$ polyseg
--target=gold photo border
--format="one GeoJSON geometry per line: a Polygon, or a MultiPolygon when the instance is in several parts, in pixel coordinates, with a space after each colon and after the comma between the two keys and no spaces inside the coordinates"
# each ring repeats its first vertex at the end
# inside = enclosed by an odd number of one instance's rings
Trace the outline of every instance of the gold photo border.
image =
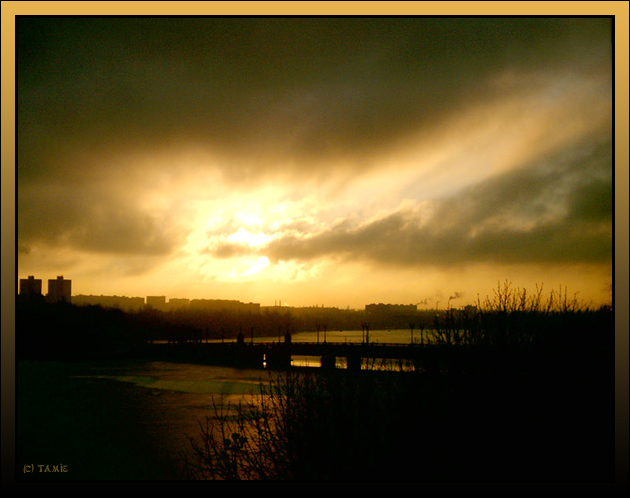
{"type": "Polygon", "coordinates": [[[328,15],[346,16],[397,15],[406,16],[425,15],[446,16],[460,15],[517,16],[614,16],[615,82],[615,186],[614,292],[616,337],[615,362],[615,384],[616,398],[615,417],[617,485],[628,486],[628,348],[629,258],[628,254],[629,218],[628,91],[628,1],[547,1],[543,2],[495,1],[478,2],[462,1],[430,2],[396,1],[339,2],[333,1],[311,2],[266,2],[262,1],[224,2],[181,1],[176,2],[78,1],[3,1],[1,5],[2,69],[2,331],[2,487],[15,484],[15,299],[17,286],[16,277],[16,158],[15,17],[21,15],[236,15],[284,16],[289,15],[328,15]]]}

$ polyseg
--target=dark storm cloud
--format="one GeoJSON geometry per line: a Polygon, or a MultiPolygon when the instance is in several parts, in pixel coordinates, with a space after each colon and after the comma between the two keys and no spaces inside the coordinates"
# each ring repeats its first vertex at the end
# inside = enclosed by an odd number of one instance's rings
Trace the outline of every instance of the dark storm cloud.
{"type": "Polygon", "coordinates": [[[612,258],[612,160],[610,143],[605,143],[587,151],[577,151],[551,155],[537,162],[468,188],[454,196],[436,201],[430,214],[415,206],[402,209],[382,218],[360,226],[339,225],[314,236],[289,235],[274,241],[262,252],[272,260],[311,260],[326,256],[353,260],[369,260],[385,265],[419,266],[428,265],[446,266],[480,262],[499,263],[541,263],[610,262],[612,258]]]}
{"type": "Polygon", "coordinates": [[[89,252],[134,255],[158,256],[169,254],[179,241],[178,234],[162,226],[158,220],[136,207],[132,200],[113,196],[95,189],[82,193],[80,188],[68,188],[62,185],[48,186],[22,193],[18,198],[19,225],[18,242],[26,254],[32,244],[44,244],[67,247],[89,252]]]}
{"type": "MultiPolygon", "coordinates": [[[[21,18],[17,19],[18,242],[25,250],[36,242],[63,244],[90,251],[143,254],[167,254],[178,243],[159,221],[122,193],[130,165],[105,159],[117,154],[152,152],[190,145],[200,146],[218,157],[228,177],[236,179],[287,168],[303,179],[308,171],[326,175],[342,163],[355,175],[378,164],[378,157],[419,135],[430,142],[432,130],[475,105],[515,90],[513,86],[498,89],[487,82],[502,72],[554,74],[565,71],[573,76],[610,71],[610,20],[600,19],[375,19],[69,18],[21,18]],[[99,182],[104,176],[120,174],[119,184],[99,182]],[[81,160],[88,153],[89,165],[81,160]]],[[[362,254],[374,260],[407,263],[456,259],[466,252],[473,259],[487,260],[498,246],[504,260],[528,251],[537,258],[559,257],[571,240],[589,247],[600,235],[579,230],[570,217],[538,224],[529,231],[481,227],[480,220],[489,220],[494,207],[471,191],[458,201],[444,200],[437,210],[446,210],[471,203],[469,222],[436,215],[437,225],[419,227],[413,213],[402,212],[361,227],[338,226],[307,240],[289,235],[272,243],[269,248],[274,258],[311,258],[330,253],[362,254]],[[484,237],[472,237],[470,227],[486,230],[484,237]],[[536,251],[545,236],[550,244],[543,252],[536,251]],[[562,229],[569,237],[553,233],[552,229],[562,229]]],[[[585,220],[607,214],[611,205],[600,201],[608,186],[607,180],[586,180],[562,198],[575,216],[585,220]]],[[[539,209],[544,215],[548,200],[542,195],[562,195],[549,189],[507,196],[497,183],[484,194],[512,209],[539,209]]],[[[542,170],[519,178],[535,189],[539,180],[551,181],[542,170]]],[[[212,250],[223,257],[242,253],[242,248],[227,243],[212,250]]]]}
{"type": "MultiPolygon", "coordinates": [[[[21,152],[30,154],[39,145],[54,147],[57,140],[113,147],[154,147],[167,143],[198,142],[227,158],[246,155],[257,158],[261,169],[279,159],[292,159],[302,166],[316,161],[320,166],[333,156],[361,160],[392,147],[420,129],[431,128],[472,102],[495,97],[487,94],[486,78],[502,71],[588,71],[611,54],[605,42],[610,21],[578,19],[288,19],[28,19],[18,19],[18,118],[21,152]]],[[[24,169],[41,167],[25,160],[24,169]]]]}

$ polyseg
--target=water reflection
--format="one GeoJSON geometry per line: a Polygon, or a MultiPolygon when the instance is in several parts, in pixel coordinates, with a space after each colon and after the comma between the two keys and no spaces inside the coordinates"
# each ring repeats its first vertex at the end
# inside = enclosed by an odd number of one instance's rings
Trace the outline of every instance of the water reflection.
{"type": "MultiPolygon", "coordinates": [[[[86,429],[86,434],[95,434],[111,446],[119,446],[122,453],[135,437],[142,434],[152,442],[147,448],[147,455],[140,455],[145,460],[156,459],[171,467],[175,478],[182,478],[181,455],[191,455],[190,438],[198,439],[200,435],[200,424],[207,417],[214,417],[216,407],[226,413],[236,413],[237,405],[260,401],[261,386],[266,386],[271,379],[271,372],[259,369],[241,369],[229,367],[155,361],[130,361],[126,362],[106,362],[77,364],[68,372],[65,381],[58,379],[57,384],[66,384],[74,387],[55,397],[56,403],[63,407],[64,412],[83,414],[81,423],[86,429]],[[134,411],[116,425],[102,426],[98,420],[119,420],[120,405],[115,403],[98,404],[86,409],[86,392],[95,399],[104,399],[104,393],[119,393],[125,405],[132,404],[134,411]],[[125,437],[119,437],[118,433],[124,433],[125,437]]],[[[76,432],[73,427],[63,428],[64,418],[56,422],[53,433],[76,432]]],[[[42,433],[42,437],[53,429],[39,423],[37,431],[42,433]]],[[[41,412],[45,407],[37,407],[35,400],[28,412],[41,412]]],[[[99,469],[91,469],[96,480],[100,478],[99,469]]],[[[115,469],[106,478],[115,478],[119,470],[115,469]]],[[[44,381],[50,375],[42,371],[44,381]]],[[[81,441],[77,440],[74,446],[82,446],[81,441]]],[[[167,478],[153,475],[149,478],[167,478]]]]}
{"type": "Polygon", "coordinates": [[[228,367],[154,361],[155,362],[131,362],[119,371],[114,371],[110,368],[107,373],[99,373],[99,367],[94,367],[90,375],[75,375],[74,378],[98,379],[106,379],[129,383],[158,392],[165,390],[191,394],[238,395],[246,395],[258,391],[261,382],[267,380],[269,375],[263,371],[252,369],[241,369],[228,367]]]}
{"type": "MultiPolygon", "coordinates": [[[[413,361],[404,359],[374,358],[361,358],[361,370],[385,371],[400,372],[412,372],[416,370],[416,366],[414,365],[413,361]]],[[[303,368],[318,368],[322,366],[322,358],[318,356],[292,355],[291,360],[291,366],[303,368]]],[[[347,369],[347,359],[344,357],[335,357],[335,369],[347,369]]]]}
{"type": "MultiPolygon", "coordinates": [[[[37,362],[21,362],[18,386],[20,395],[21,423],[21,438],[20,461],[55,459],[71,464],[74,473],[65,478],[84,479],[140,478],[151,479],[177,478],[179,455],[191,452],[190,438],[199,438],[199,423],[207,417],[213,417],[216,405],[232,410],[240,403],[248,403],[260,400],[261,387],[267,386],[275,372],[263,369],[249,369],[159,361],[102,361],[73,363],[37,362]],[[154,462],[145,467],[141,462],[154,462]],[[37,414],[51,414],[42,418],[37,414]]],[[[328,331],[327,342],[361,342],[360,331],[328,331]]],[[[370,335],[374,342],[404,342],[406,334],[399,331],[376,331],[370,335]]],[[[320,357],[296,357],[292,361],[293,366],[321,367],[320,357]]],[[[294,333],[294,342],[315,342],[317,333],[294,333]]],[[[364,361],[362,368],[393,368],[380,361],[364,361]]],[[[335,368],[346,369],[346,358],[335,358],[335,368]]],[[[268,342],[270,338],[260,337],[255,341],[268,342]]]]}

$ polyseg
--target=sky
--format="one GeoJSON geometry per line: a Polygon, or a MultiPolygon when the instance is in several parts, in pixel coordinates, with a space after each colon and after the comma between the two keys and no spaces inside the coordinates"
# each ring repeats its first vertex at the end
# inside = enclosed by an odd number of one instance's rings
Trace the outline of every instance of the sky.
{"type": "Polygon", "coordinates": [[[519,288],[564,291],[593,306],[612,301],[613,249],[613,73],[610,19],[600,18],[79,18],[17,18],[17,226],[18,278],[71,278],[73,294],[229,299],[273,305],[363,308],[368,303],[418,304],[419,309],[474,304],[506,281],[519,288]]]}

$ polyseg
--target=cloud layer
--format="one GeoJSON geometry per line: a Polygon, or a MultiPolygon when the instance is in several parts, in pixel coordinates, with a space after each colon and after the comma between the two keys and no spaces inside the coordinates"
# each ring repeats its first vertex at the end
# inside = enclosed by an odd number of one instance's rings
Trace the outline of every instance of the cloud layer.
{"type": "Polygon", "coordinates": [[[84,255],[81,264],[88,268],[91,255],[98,255],[93,271],[126,266],[133,258],[147,260],[139,274],[148,275],[167,261],[193,280],[201,267],[231,275],[236,264],[252,258],[261,277],[277,263],[314,264],[323,260],[386,268],[452,267],[473,264],[612,264],[612,55],[610,19],[580,18],[232,18],[23,18],[17,18],[18,157],[17,176],[19,265],[25,273],[41,255],[65,250],[84,255]],[[270,269],[262,268],[260,257],[269,258],[270,269]]]}
{"type": "MultiPolygon", "coordinates": [[[[339,163],[330,159],[346,157],[362,163],[417,136],[418,130],[428,130],[446,122],[472,104],[494,99],[523,85],[535,84],[530,75],[568,74],[576,79],[588,73],[610,71],[609,21],[588,19],[173,19],[60,19],[18,19],[18,128],[23,154],[33,153],[32,141],[97,147],[152,148],[165,143],[197,142],[235,164],[254,157],[262,168],[292,161],[298,169],[316,163],[318,167],[339,163]],[[503,86],[488,84],[501,76],[503,86]]],[[[43,167],[25,160],[22,169],[43,167]]]]}
{"type": "Polygon", "coordinates": [[[538,262],[547,263],[612,262],[612,160],[610,143],[604,143],[585,153],[574,153],[572,157],[548,157],[538,163],[495,177],[481,184],[468,187],[452,196],[430,203],[413,203],[377,219],[354,224],[349,220],[343,220],[321,231],[309,226],[291,227],[265,247],[255,249],[245,244],[227,242],[220,244],[211,252],[215,257],[224,258],[251,253],[263,254],[273,260],[316,260],[322,257],[335,257],[353,260],[368,259],[383,265],[448,266],[482,262],[507,263],[538,262]]]}

